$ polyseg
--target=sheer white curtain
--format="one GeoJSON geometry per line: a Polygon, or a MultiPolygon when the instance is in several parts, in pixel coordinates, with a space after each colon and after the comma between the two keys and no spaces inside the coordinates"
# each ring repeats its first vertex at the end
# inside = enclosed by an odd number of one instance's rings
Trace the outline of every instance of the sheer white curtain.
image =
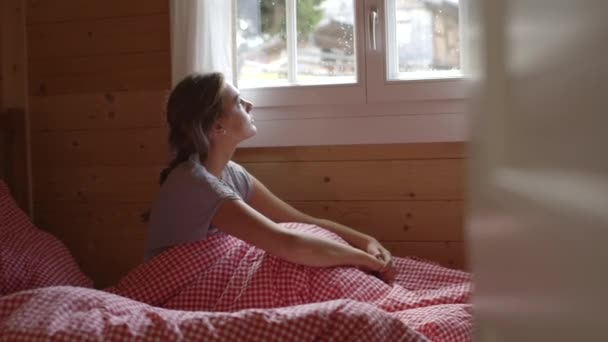
{"type": "Polygon", "coordinates": [[[207,72],[216,71],[223,72],[228,80],[233,80],[232,34],[233,26],[233,0],[171,0],[170,4],[171,16],[171,34],[172,84],[174,85],[190,72],[207,72]]]}

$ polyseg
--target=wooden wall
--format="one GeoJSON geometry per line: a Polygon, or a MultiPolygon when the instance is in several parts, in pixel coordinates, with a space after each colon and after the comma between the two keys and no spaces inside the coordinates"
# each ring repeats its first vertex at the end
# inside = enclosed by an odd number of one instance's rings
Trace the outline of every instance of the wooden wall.
{"type": "MultiPolygon", "coordinates": [[[[166,163],[166,129],[163,116],[163,105],[170,86],[170,56],[168,0],[58,0],[54,1],[28,0],[27,15],[29,82],[32,134],[34,200],[37,225],[61,238],[69,247],[86,273],[94,278],[98,287],[110,284],[142,260],[146,229],[139,216],[148,209],[158,189],[158,173],[166,163]]],[[[463,144],[414,144],[409,145],[359,146],[337,146],[294,148],[250,149],[238,151],[236,159],[280,196],[299,208],[312,214],[334,219],[377,236],[397,255],[415,255],[436,260],[449,266],[462,267],[464,263],[462,237],[464,150],[463,144]]]]}
{"type": "Polygon", "coordinates": [[[463,243],[465,148],[463,143],[435,143],[428,144],[366,145],[274,148],[270,149],[244,149],[236,152],[236,159],[280,197],[299,209],[315,216],[327,218],[347,225],[374,236],[397,256],[416,256],[434,260],[448,267],[466,268],[463,243]]]}
{"type": "MultiPolygon", "coordinates": [[[[5,64],[4,57],[4,33],[5,31],[4,24],[0,24],[0,109],[4,109],[3,97],[4,89],[4,62],[5,64]]],[[[0,18],[3,19],[5,14],[4,7],[4,3],[0,1],[0,18]]]]}
{"type": "Polygon", "coordinates": [[[0,138],[2,142],[0,148],[4,153],[0,161],[0,176],[7,182],[16,201],[22,209],[28,213],[32,213],[30,170],[30,139],[27,85],[26,40],[26,21],[25,12],[26,8],[24,0],[0,0],[0,106],[1,114],[4,118],[0,130],[4,136],[0,138]]]}
{"type": "Polygon", "coordinates": [[[157,174],[166,154],[162,110],[165,97],[170,86],[169,8],[167,0],[53,0],[27,0],[27,26],[30,106],[32,115],[33,180],[36,224],[61,238],[69,247],[86,273],[94,278],[98,286],[108,285],[141,261],[146,230],[138,216],[147,209],[157,189],[157,174]]]}

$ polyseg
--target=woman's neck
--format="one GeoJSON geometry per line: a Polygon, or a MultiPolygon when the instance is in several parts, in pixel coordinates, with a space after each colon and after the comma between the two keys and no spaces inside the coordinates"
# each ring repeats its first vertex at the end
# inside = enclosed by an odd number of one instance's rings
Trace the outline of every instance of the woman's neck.
{"type": "Polygon", "coordinates": [[[219,178],[221,175],[227,164],[231,159],[237,146],[220,146],[211,144],[209,149],[209,153],[207,159],[203,164],[207,171],[219,178]]]}

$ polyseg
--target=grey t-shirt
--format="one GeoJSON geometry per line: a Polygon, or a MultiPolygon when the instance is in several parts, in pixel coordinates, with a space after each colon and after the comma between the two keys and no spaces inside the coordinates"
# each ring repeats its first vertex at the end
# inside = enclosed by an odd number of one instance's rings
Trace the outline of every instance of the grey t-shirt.
{"type": "Polygon", "coordinates": [[[225,200],[241,200],[248,201],[253,187],[253,179],[243,167],[232,161],[228,163],[219,179],[207,171],[200,162],[198,154],[193,154],[188,160],[178,165],[169,175],[161,187],[156,201],[152,207],[149,224],[149,231],[145,254],[145,260],[149,259],[170,247],[183,243],[201,240],[220,232],[215,228],[211,226],[211,222],[217,210],[225,200]]]}

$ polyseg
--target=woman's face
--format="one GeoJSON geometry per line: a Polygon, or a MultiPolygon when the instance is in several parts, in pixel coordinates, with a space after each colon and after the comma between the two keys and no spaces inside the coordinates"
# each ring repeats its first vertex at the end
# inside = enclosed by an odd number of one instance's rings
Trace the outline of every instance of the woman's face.
{"type": "Polygon", "coordinates": [[[215,126],[221,126],[220,130],[220,135],[229,138],[237,143],[252,137],[256,134],[257,128],[255,127],[253,117],[249,114],[253,108],[253,104],[241,98],[240,93],[232,84],[227,83],[224,89],[223,100],[224,107],[223,113],[215,126]]]}

